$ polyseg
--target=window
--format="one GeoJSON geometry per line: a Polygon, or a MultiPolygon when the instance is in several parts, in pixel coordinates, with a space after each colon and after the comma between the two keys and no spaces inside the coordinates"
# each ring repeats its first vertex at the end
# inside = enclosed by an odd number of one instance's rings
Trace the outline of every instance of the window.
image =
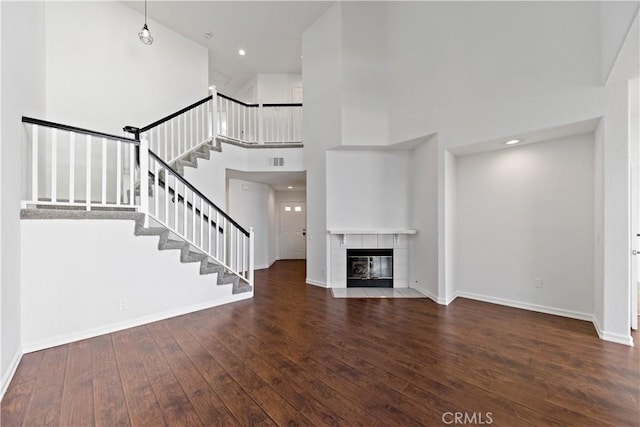
{"type": "Polygon", "coordinates": [[[285,210],[286,212],[290,212],[291,211],[291,207],[289,206],[285,206],[285,210]]]}
{"type": "Polygon", "coordinates": [[[299,206],[297,206],[294,208],[295,212],[301,212],[302,210],[303,209],[299,206]]]}

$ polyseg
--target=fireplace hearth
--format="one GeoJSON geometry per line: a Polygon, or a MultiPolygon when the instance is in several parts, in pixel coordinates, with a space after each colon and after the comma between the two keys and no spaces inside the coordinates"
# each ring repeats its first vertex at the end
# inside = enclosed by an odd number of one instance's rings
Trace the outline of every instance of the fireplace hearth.
{"type": "Polygon", "coordinates": [[[368,287],[393,288],[393,249],[347,249],[347,287],[368,287]]]}

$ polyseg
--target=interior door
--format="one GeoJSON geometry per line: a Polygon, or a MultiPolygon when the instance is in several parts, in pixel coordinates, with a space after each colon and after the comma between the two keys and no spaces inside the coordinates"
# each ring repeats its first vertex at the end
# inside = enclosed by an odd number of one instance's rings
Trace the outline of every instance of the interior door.
{"type": "Polygon", "coordinates": [[[281,242],[280,249],[280,259],[306,259],[306,211],[304,202],[282,202],[280,209],[280,238],[281,242]]]}

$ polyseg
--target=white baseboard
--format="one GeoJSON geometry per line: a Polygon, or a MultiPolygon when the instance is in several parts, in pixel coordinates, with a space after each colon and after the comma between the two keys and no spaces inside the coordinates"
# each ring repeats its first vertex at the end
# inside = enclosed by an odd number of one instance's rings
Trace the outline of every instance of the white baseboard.
{"type": "Polygon", "coordinates": [[[268,264],[263,264],[256,266],[254,266],[254,270],[268,269],[269,268],[278,260],[276,259],[274,260],[273,260],[268,264]]]}
{"type": "Polygon", "coordinates": [[[447,299],[443,298],[442,299],[444,302],[440,304],[446,305],[448,305],[450,304],[459,296],[457,292],[456,292],[447,299]]]}
{"type": "Polygon", "coordinates": [[[517,308],[554,315],[581,320],[589,321],[593,321],[593,315],[585,313],[553,307],[545,306],[523,302],[478,294],[462,291],[458,291],[456,295],[459,297],[471,299],[485,302],[517,308]]]}
{"type": "Polygon", "coordinates": [[[15,353],[10,363],[6,372],[2,377],[0,381],[0,400],[3,398],[6,391],[16,371],[23,354],[23,348],[18,348],[15,353]]]}
{"type": "Polygon", "coordinates": [[[318,281],[307,278],[305,280],[306,284],[327,288],[330,287],[324,282],[318,281]]]}
{"type": "Polygon", "coordinates": [[[424,288],[420,287],[414,287],[414,289],[415,289],[422,293],[430,299],[437,303],[441,305],[448,305],[455,300],[458,295],[457,294],[453,294],[449,299],[439,297],[434,294],[430,291],[424,288]]]}
{"type": "Polygon", "coordinates": [[[421,293],[428,297],[430,299],[437,303],[439,303],[437,296],[436,297],[433,293],[426,289],[422,287],[416,286],[412,287],[417,290],[421,293]]]}
{"type": "Polygon", "coordinates": [[[23,343],[23,352],[28,353],[65,344],[106,334],[174,317],[242,300],[253,298],[253,291],[229,296],[203,303],[185,307],[170,310],[155,314],[115,323],[106,326],[78,332],[67,334],[44,340],[28,343],[23,343]]]}
{"type": "Polygon", "coordinates": [[[596,316],[592,316],[592,322],[597,333],[598,334],[599,338],[604,339],[603,336],[603,331],[596,316]]]}
{"type": "Polygon", "coordinates": [[[633,339],[630,334],[626,336],[624,335],[607,332],[602,332],[602,335],[600,335],[600,338],[606,341],[625,345],[633,347],[634,345],[633,339]]]}
{"type": "Polygon", "coordinates": [[[634,347],[633,339],[630,334],[626,336],[619,334],[612,333],[604,331],[599,323],[598,319],[594,316],[592,316],[592,322],[600,339],[607,341],[625,345],[634,347]]]}

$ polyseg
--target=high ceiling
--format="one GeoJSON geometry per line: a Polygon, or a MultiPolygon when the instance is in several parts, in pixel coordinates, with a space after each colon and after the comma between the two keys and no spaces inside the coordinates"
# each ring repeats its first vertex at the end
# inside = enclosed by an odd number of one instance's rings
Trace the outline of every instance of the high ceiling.
{"type": "MultiPolygon", "coordinates": [[[[245,83],[257,73],[301,73],[302,66],[301,57],[302,33],[334,3],[328,1],[156,1],[149,0],[147,6],[148,18],[158,22],[209,49],[209,82],[215,84],[221,92],[231,95],[241,88],[245,83]],[[245,49],[246,55],[241,57],[238,53],[238,49],[245,49]],[[206,32],[213,34],[210,38],[205,37],[206,32]]],[[[124,1],[123,3],[144,14],[144,1],[124,1]]]]}

